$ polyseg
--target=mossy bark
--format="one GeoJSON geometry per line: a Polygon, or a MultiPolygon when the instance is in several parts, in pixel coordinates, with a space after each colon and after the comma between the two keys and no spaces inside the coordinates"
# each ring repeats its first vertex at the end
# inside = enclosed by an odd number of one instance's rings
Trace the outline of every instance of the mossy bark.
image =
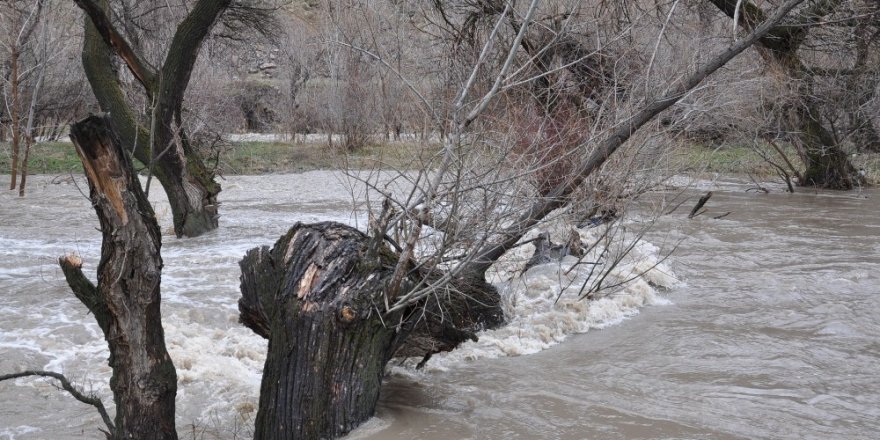
{"type": "MultiPolygon", "coordinates": [[[[216,229],[219,219],[217,196],[222,189],[215,179],[214,172],[206,166],[197,149],[190,145],[181,120],[183,98],[202,42],[218,17],[229,5],[229,0],[202,0],[195,5],[187,17],[178,27],[162,68],[157,72],[152,72],[149,67],[138,64],[136,56],[122,57],[128,62],[133,59],[135,75],[141,82],[148,100],[157,107],[146,119],[156,118],[155,123],[148,123],[155,129],[150,130],[141,125],[136,114],[127,102],[113,66],[113,50],[107,41],[115,41],[110,30],[97,28],[94,17],[86,16],[82,62],[91,87],[102,110],[110,115],[122,142],[138,161],[148,166],[167,194],[172,213],[175,232],[178,237],[194,237],[216,229]]],[[[95,15],[108,8],[107,0],[96,2],[79,2],[81,7],[95,15]]]]}
{"type": "MultiPolygon", "coordinates": [[[[817,0],[810,2],[794,16],[791,22],[796,24],[779,23],[758,41],[757,47],[765,60],[779,67],[787,77],[800,83],[803,102],[799,104],[793,114],[792,128],[796,135],[801,158],[805,168],[801,185],[835,189],[851,189],[860,179],[832,132],[824,127],[819,116],[818,106],[811,101],[813,74],[803,63],[798,53],[813,24],[817,24],[827,15],[832,13],[841,6],[843,0],[817,0]]],[[[737,17],[743,29],[750,30],[766,20],[766,13],[752,1],[726,0],[707,0],[730,18],[737,17]]]]}
{"type": "Polygon", "coordinates": [[[161,236],[154,214],[142,190],[129,158],[106,116],[93,116],[71,126],[71,137],[82,161],[90,189],[90,197],[99,220],[103,239],[96,287],[82,272],[80,259],[75,256],[62,257],[59,262],[67,280],[75,295],[93,314],[103,332],[110,351],[109,364],[113,371],[110,383],[116,405],[115,430],[110,436],[115,439],[176,439],[175,419],[176,371],[165,346],[160,307],[160,285],[162,262],[160,254],[161,236]]]}

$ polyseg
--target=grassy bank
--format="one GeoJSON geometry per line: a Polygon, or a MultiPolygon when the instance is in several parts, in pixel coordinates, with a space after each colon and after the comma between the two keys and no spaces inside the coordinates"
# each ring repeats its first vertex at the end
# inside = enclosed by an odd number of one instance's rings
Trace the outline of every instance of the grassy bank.
{"type": "MultiPolygon", "coordinates": [[[[421,152],[420,147],[414,144],[398,143],[370,145],[352,154],[344,155],[322,143],[297,143],[248,141],[233,143],[226,147],[220,157],[218,168],[223,175],[247,175],[304,171],[348,167],[357,169],[376,168],[410,169],[413,165],[413,158],[421,152]]],[[[715,148],[691,144],[677,147],[672,154],[674,166],[686,173],[750,174],[760,180],[777,179],[776,170],[749,146],[731,145],[715,148]]],[[[60,142],[35,144],[30,153],[29,174],[63,174],[71,172],[81,172],[81,164],[71,143],[60,142]]],[[[854,155],[851,160],[857,169],[864,169],[870,182],[880,183],[880,153],[854,155]]],[[[10,166],[9,144],[0,144],[0,173],[7,174],[10,166]]],[[[795,164],[798,158],[793,150],[789,149],[784,151],[795,164]]],[[[782,163],[778,155],[773,155],[775,161],[782,163]]]]}
{"type": "MultiPolygon", "coordinates": [[[[693,144],[678,147],[674,154],[676,161],[685,173],[712,173],[742,175],[750,175],[759,180],[773,180],[779,178],[776,168],[769,163],[757,152],[749,146],[735,145],[727,145],[719,147],[709,147],[693,144]]],[[[868,182],[872,184],[880,184],[880,153],[866,153],[851,156],[851,161],[856,169],[864,170],[868,182]]],[[[792,146],[781,146],[783,152],[795,166],[799,166],[799,160],[796,152],[792,146]]],[[[785,162],[779,154],[768,147],[767,155],[776,163],[785,167],[785,162]]]]}
{"type": "Polygon", "coordinates": [[[333,169],[346,167],[355,169],[388,168],[406,169],[414,156],[419,153],[419,146],[411,144],[399,143],[369,145],[353,153],[344,154],[324,143],[245,142],[238,142],[230,145],[221,155],[218,167],[221,173],[229,175],[243,174],[247,175],[288,172],[300,172],[321,169],[333,169]]]}
{"type": "MultiPolygon", "coordinates": [[[[33,145],[30,152],[28,170],[28,174],[63,174],[71,172],[82,172],[82,166],[80,161],[72,144],[68,142],[47,142],[33,145]]],[[[8,174],[11,166],[11,160],[10,145],[7,143],[0,143],[0,173],[4,174],[8,174]]]]}
{"type": "MultiPolygon", "coordinates": [[[[220,157],[218,169],[223,175],[247,175],[288,172],[300,172],[321,169],[332,169],[346,166],[354,168],[406,168],[414,155],[418,153],[418,146],[409,144],[395,143],[388,145],[370,145],[352,154],[344,155],[322,143],[243,142],[236,142],[225,147],[220,157]]],[[[28,170],[29,174],[63,174],[82,171],[81,163],[72,144],[68,142],[47,142],[34,145],[31,150],[28,170]]],[[[0,143],[0,174],[8,174],[11,164],[11,152],[9,143],[0,143]]]]}

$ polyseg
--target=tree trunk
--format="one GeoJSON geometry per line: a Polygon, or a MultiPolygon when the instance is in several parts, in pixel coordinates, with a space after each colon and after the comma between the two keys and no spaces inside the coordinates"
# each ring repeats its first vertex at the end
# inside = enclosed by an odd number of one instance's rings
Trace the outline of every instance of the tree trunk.
{"type": "Polygon", "coordinates": [[[385,366],[391,355],[399,332],[394,326],[401,321],[402,313],[384,314],[384,289],[392,276],[397,257],[384,246],[374,256],[368,255],[369,238],[348,226],[329,222],[307,225],[298,223],[270,249],[266,247],[251,249],[241,262],[241,297],[239,304],[241,322],[270,341],[263,376],[254,439],[313,439],[338,437],[350,431],[373,415],[385,366]]]}
{"type": "Polygon", "coordinates": [[[74,293],[94,316],[103,332],[110,350],[109,364],[113,371],[110,383],[116,407],[114,439],[176,439],[175,419],[176,371],[165,347],[160,308],[160,284],[162,261],[160,254],[161,236],[154,214],[142,190],[129,158],[115,132],[108,116],[93,116],[71,126],[71,137],[81,159],[90,188],[90,197],[98,217],[103,237],[97,287],[87,279],[81,269],[81,260],[73,255],[62,257],[59,262],[67,280],[74,293]]]}
{"type": "Polygon", "coordinates": [[[25,145],[23,155],[20,166],[21,171],[20,175],[19,192],[19,197],[24,197],[28,173],[28,166],[30,149],[31,149],[33,141],[32,137],[28,136],[25,140],[25,145]]]}
{"type": "MultiPolygon", "coordinates": [[[[335,438],[350,431],[373,415],[386,365],[391,356],[418,356],[427,359],[433,353],[450,350],[465,340],[476,339],[473,333],[482,328],[500,325],[503,321],[498,292],[484,281],[475,283],[455,280],[449,294],[436,296],[443,304],[427,302],[396,312],[385,312],[385,291],[393,276],[398,256],[386,247],[353,228],[333,222],[310,224],[296,223],[271,249],[264,247],[251,249],[242,261],[240,322],[270,341],[264,369],[255,432],[255,439],[312,439],[335,438]]],[[[422,273],[403,281],[402,291],[415,286],[422,273]]]]}
{"type": "MultiPolygon", "coordinates": [[[[167,194],[173,217],[175,232],[178,237],[194,237],[218,228],[218,209],[217,196],[222,188],[214,179],[214,172],[206,166],[197,151],[190,145],[180,122],[181,104],[200,45],[218,15],[229,5],[227,0],[200,1],[178,27],[163,68],[158,72],[145,72],[135,69],[141,75],[135,75],[139,79],[147,78],[142,82],[149,99],[154,100],[160,108],[155,114],[159,116],[154,134],[140,125],[137,117],[128,104],[113,68],[112,52],[90,15],[85,18],[85,33],[82,55],[82,61],[86,75],[102,111],[109,113],[122,141],[141,163],[152,168],[153,173],[167,194]]],[[[107,1],[100,1],[95,4],[83,1],[81,7],[91,7],[99,10],[85,9],[91,14],[100,15],[100,10],[107,10],[107,1]]],[[[128,62],[133,55],[123,58],[128,62]]]]}
{"type": "Polygon", "coordinates": [[[802,186],[815,186],[823,188],[846,190],[852,189],[856,182],[857,177],[855,169],[850,162],[848,156],[840,147],[832,134],[821,123],[812,109],[797,110],[797,122],[800,126],[798,133],[799,151],[805,166],[803,180],[798,183],[802,186]]]}
{"type": "Polygon", "coordinates": [[[19,106],[20,97],[19,68],[19,51],[17,43],[13,44],[9,60],[11,65],[10,84],[12,99],[10,111],[11,121],[12,140],[11,151],[10,190],[16,189],[20,145],[21,137],[20,111],[19,106]]]}
{"type": "MultiPolygon", "coordinates": [[[[802,82],[804,90],[799,93],[805,101],[799,105],[794,114],[793,128],[798,134],[800,156],[805,165],[804,179],[798,184],[834,189],[851,189],[858,178],[847,156],[835,139],[832,133],[823,126],[819,118],[818,108],[809,101],[812,93],[813,72],[803,64],[798,52],[813,24],[817,24],[823,17],[834,12],[841,4],[842,0],[819,0],[808,3],[791,21],[800,25],[794,26],[784,23],[779,23],[770,30],[765,37],[760,38],[757,45],[763,58],[781,68],[790,79],[802,82]]],[[[707,0],[730,18],[737,18],[741,27],[750,31],[759,23],[765,21],[765,12],[751,1],[731,0],[707,0]]]]}

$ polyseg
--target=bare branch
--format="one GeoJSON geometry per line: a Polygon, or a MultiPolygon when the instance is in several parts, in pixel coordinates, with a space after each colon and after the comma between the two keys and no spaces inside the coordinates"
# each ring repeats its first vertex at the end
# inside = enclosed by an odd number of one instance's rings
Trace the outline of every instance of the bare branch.
{"type": "Polygon", "coordinates": [[[481,275],[502,255],[521,238],[525,232],[554,210],[568,203],[568,196],[591,174],[602,166],[608,158],[638,130],[655,116],[677,102],[698,85],[707,77],[768,33],[772,29],[796,6],[805,0],[790,0],[777,9],[775,13],[746,37],[716,56],[689,76],[670,92],[647,105],[626,122],[613,131],[592,153],[587,159],[581,162],[572,176],[548,193],[544,199],[539,200],[515,222],[501,233],[502,238],[479,250],[474,260],[467,263],[466,272],[476,275],[481,275]]]}
{"type": "MultiPolygon", "coordinates": [[[[81,402],[95,407],[99,413],[108,430],[105,434],[111,433],[115,432],[115,427],[102,402],[97,396],[93,395],[88,396],[84,394],[75,387],[72,384],[63,374],[55,372],[39,370],[27,370],[17,373],[0,375],[0,382],[13,379],[32,376],[47,377],[53,378],[59,381],[63,389],[69,393],[77,400],[81,402]]],[[[112,437],[108,434],[108,438],[112,437]]]]}

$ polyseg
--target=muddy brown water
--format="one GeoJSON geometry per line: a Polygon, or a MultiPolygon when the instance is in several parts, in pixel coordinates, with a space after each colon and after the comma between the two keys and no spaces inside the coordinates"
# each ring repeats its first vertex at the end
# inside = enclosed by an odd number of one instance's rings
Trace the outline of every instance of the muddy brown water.
{"type": "MultiPolygon", "coordinates": [[[[606,328],[568,337],[564,342],[536,354],[461,362],[423,372],[395,368],[384,385],[377,416],[349,437],[371,439],[880,439],[880,190],[843,193],[758,194],[744,191],[749,185],[728,181],[691,190],[695,194],[713,188],[709,214],[732,213],[717,221],[707,214],[686,222],[683,212],[661,218],[650,241],[673,243],[685,238],[669,263],[684,284],[662,294],[669,303],[644,307],[639,314],[606,328]]],[[[163,311],[169,348],[179,371],[178,422],[181,438],[248,438],[266,344],[236,323],[238,260],[250,246],[270,244],[295,221],[330,220],[357,223],[347,186],[334,173],[313,172],[304,174],[229,178],[224,185],[221,230],[207,236],[184,241],[164,237],[163,311]]],[[[93,273],[101,244],[89,204],[71,183],[52,184],[50,176],[30,179],[30,195],[20,200],[10,192],[0,193],[0,373],[36,367],[62,371],[107,401],[109,371],[100,331],[66,288],[54,261],[63,253],[76,252],[84,257],[86,273],[93,273]]],[[[0,384],[0,439],[99,438],[100,421],[94,411],[57,391],[45,380],[24,379],[0,384]]],[[[168,213],[157,209],[165,230],[171,225],[168,213]]]]}

